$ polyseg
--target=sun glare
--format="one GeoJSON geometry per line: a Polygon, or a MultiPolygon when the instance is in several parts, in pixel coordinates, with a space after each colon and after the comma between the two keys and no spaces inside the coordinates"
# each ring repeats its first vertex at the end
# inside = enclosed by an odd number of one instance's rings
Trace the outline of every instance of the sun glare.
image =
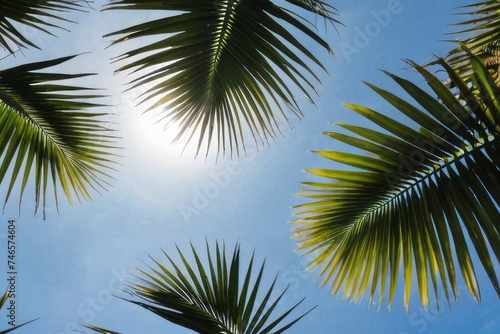
{"type": "Polygon", "coordinates": [[[189,143],[186,147],[186,141],[180,141],[176,142],[175,138],[178,132],[178,124],[172,124],[166,129],[164,129],[164,122],[156,122],[156,120],[147,113],[139,116],[139,126],[142,133],[146,135],[151,144],[162,151],[170,154],[179,156],[192,155],[196,153],[195,149],[189,143]]]}

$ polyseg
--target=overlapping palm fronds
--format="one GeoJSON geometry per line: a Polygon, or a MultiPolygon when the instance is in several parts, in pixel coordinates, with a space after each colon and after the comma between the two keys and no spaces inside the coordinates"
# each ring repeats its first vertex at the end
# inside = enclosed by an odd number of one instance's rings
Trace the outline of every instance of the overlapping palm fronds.
{"type": "Polygon", "coordinates": [[[66,74],[39,72],[69,60],[74,57],[66,57],[57,59],[24,65],[0,71],[0,183],[8,184],[5,202],[6,204],[17,181],[20,181],[20,205],[26,185],[30,179],[34,184],[36,210],[41,205],[45,215],[45,206],[49,184],[53,187],[57,206],[57,188],[61,189],[72,204],[74,195],[79,199],[90,197],[89,188],[97,190],[96,186],[103,187],[107,184],[106,180],[110,176],[104,171],[110,169],[112,161],[108,159],[114,147],[115,137],[109,134],[109,129],[104,125],[106,113],[89,112],[87,109],[100,105],[88,102],[103,96],[93,93],[93,89],[63,84],[65,80],[74,80],[91,74],[66,74]]]}
{"type": "MultiPolygon", "coordinates": [[[[261,292],[264,264],[259,269],[257,277],[253,277],[254,258],[253,255],[243,277],[240,273],[240,247],[236,246],[231,257],[226,256],[225,246],[216,245],[214,255],[207,242],[207,261],[203,261],[192,245],[193,263],[192,265],[178,248],[181,261],[177,263],[165,253],[170,265],[165,265],[154,259],[155,267],[150,267],[148,271],[141,271],[139,282],[129,286],[129,293],[139,299],[129,301],[142,307],[173,323],[192,330],[197,333],[208,334],[224,333],[228,334],[247,333],[281,333],[289,329],[308,312],[289,320],[290,314],[302,301],[277,316],[273,315],[286,290],[277,296],[273,294],[276,278],[261,298],[261,292]]],[[[86,325],[87,328],[93,329],[99,333],[116,333],[98,327],[86,325]]]]}
{"type": "MultiPolygon", "coordinates": [[[[6,334],[11,332],[19,328],[36,320],[38,319],[34,319],[18,325],[16,325],[6,330],[0,330],[0,334],[6,334]]],[[[0,310],[1,310],[9,298],[10,292],[7,290],[2,297],[1,299],[0,297],[0,310]]]]}
{"type": "Polygon", "coordinates": [[[292,221],[294,236],[299,242],[299,249],[314,255],[312,266],[321,268],[322,284],[331,284],[331,293],[336,294],[342,289],[344,298],[358,302],[368,293],[370,305],[376,293],[380,294],[379,306],[387,296],[389,307],[393,301],[400,272],[404,277],[404,305],[408,308],[413,277],[416,276],[421,303],[425,306],[433,299],[442,301],[441,290],[448,303],[451,296],[458,302],[457,271],[461,272],[464,281],[475,300],[481,300],[476,266],[482,266],[496,291],[500,295],[497,272],[500,255],[500,99],[500,90],[494,83],[486,68],[478,58],[473,57],[470,61],[473,72],[471,79],[473,89],[441,58],[437,62],[447,73],[457,88],[456,92],[451,91],[426,69],[412,64],[427,82],[437,99],[409,81],[388,73],[390,77],[418,103],[420,107],[374,85],[367,84],[390,105],[413,121],[414,126],[409,126],[363,106],[347,104],[348,108],[384,129],[380,131],[358,126],[336,123],[355,135],[332,131],[326,135],[353,148],[365,150],[367,154],[336,151],[320,151],[315,153],[330,160],[350,166],[347,170],[307,169],[309,173],[321,177],[322,182],[304,182],[305,190],[299,196],[306,198],[307,202],[297,207],[298,219],[292,221]],[[474,254],[474,249],[478,260],[473,262],[474,254]]]}
{"type": "Polygon", "coordinates": [[[16,51],[13,47],[22,48],[31,47],[40,48],[32,42],[22,30],[26,28],[38,30],[52,35],[49,28],[62,28],[62,27],[50,21],[62,21],[71,22],[59,14],[73,10],[82,10],[81,1],[69,0],[14,0],[0,0],[0,46],[4,47],[8,52],[12,53],[16,51]]]}
{"type": "MultiPolygon", "coordinates": [[[[500,62],[500,1],[484,1],[459,8],[467,11],[461,14],[470,16],[470,19],[460,22],[454,25],[465,28],[453,33],[467,49],[483,61],[486,66],[494,67],[496,71],[500,62]]],[[[463,47],[459,45],[447,54],[446,59],[459,74],[466,78],[468,73],[471,71],[468,52],[464,51],[463,47]]]]}
{"type": "Polygon", "coordinates": [[[316,92],[314,85],[320,81],[312,66],[326,69],[310,50],[309,42],[331,52],[329,45],[312,28],[311,24],[302,15],[311,13],[336,24],[335,9],[323,1],[314,0],[287,0],[290,8],[281,7],[268,0],[196,0],[154,1],[117,0],[112,2],[104,9],[151,10],[164,10],[166,17],[123,29],[106,35],[118,38],[113,44],[149,37],[157,37],[157,42],[131,50],[114,59],[124,64],[117,71],[137,72],[138,77],[130,81],[130,89],[152,86],[141,97],[141,102],[149,102],[148,110],[161,106],[164,126],[174,123],[178,124],[178,134],[176,140],[184,139],[188,142],[197,136],[197,152],[206,142],[206,154],[210,149],[212,140],[217,142],[217,152],[235,151],[239,153],[247,135],[258,145],[265,143],[279,131],[280,117],[287,119],[285,106],[300,117],[301,111],[294,93],[295,89],[313,103],[312,92],[316,92]],[[297,35],[303,35],[305,44],[297,39],[297,35]]]}

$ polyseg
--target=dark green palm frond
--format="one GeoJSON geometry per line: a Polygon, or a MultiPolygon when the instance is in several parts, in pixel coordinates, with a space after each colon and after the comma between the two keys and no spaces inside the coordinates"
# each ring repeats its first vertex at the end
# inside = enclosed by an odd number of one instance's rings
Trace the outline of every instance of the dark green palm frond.
{"type": "MultiPolygon", "coordinates": [[[[340,24],[340,22],[334,18],[339,14],[334,7],[323,1],[317,0],[285,0],[293,5],[304,9],[308,12],[310,12],[320,16],[320,17],[333,24],[340,24]]],[[[294,11],[289,10],[290,13],[294,14],[294,11]]]]}
{"type": "MultiPolygon", "coordinates": [[[[34,319],[27,322],[23,323],[19,325],[16,325],[6,330],[0,330],[0,334],[6,334],[15,330],[25,325],[37,320],[38,319],[34,319]]],[[[4,294],[0,300],[0,311],[9,298],[9,291],[7,290],[4,294]]]]}
{"type": "Polygon", "coordinates": [[[225,246],[216,245],[214,255],[207,242],[207,261],[202,260],[192,245],[193,260],[189,262],[178,248],[181,261],[176,263],[171,257],[165,254],[170,265],[165,265],[154,259],[155,268],[150,267],[149,272],[140,270],[142,277],[138,277],[139,281],[129,286],[129,293],[139,300],[127,300],[150,311],[171,322],[192,330],[198,333],[207,334],[224,333],[228,334],[247,333],[281,333],[288,329],[309,312],[303,314],[290,320],[290,314],[302,301],[296,304],[283,313],[274,316],[276,309],[286,290],[276,298],[273,294],[276,278],[266,292],[261,292],[264,264],[258,270],[257,277],[253,277],[254,257],[252,256],[244,274],[240,275],[240,248],[236,246],[231,257],[226,256],[225,246]]]}
{"type": "Polygon", "coordinates": [[[446,58],[448,63],[450,63],[460,75],[465,76],[470,73],[471,69],[468,60],[471,54],[465,50],[467,49],[473,54],[482,59],[486,66],[491,67],[497,70],[500,63],[500,50],[499,46],[500,40],[500,2],[496,1],[483,1],[468,6],[460,7],[460,9],[465,9],[466,13],[460,13],[472,17],[454,25],[465,28],[453,33],[465,47],[459,46],[450,51],[446,58]]]}
{"type": "Polygon", "coordinates": [[[81,10],[83,6],[78,3],[83,1],[67,0],[5,0],[0,0],[0,45],[7,49],[7,51],[11,53],[15,52],[11,46],[22,47],[38,47],[23,34],[21,27],[23,26],[38,30],[53,35],[48,29],[53,28],[62,28],[51,21],[69,21],[61,16],[61,13],[67,12],[71,10],[81,10]]]}
{"type": "Polygon", "coordinates": [[[305,182],[305,190],[297,195],[309,200],[296,208],[300,218],[292,221],[294,236],[299,242],[299,249],[316,256],[311,265],[320,269],[323,284],[330,284],[333,295],[343,289],[343,297],[359,303],[367,293],[370,305],[376,292],[380,294],[380,306],[388,288],[388,305],[392,303],[401,268],[404,278],[404,305],[408,308],[413,276],[416,276],[421,303],[427,306],[433,292],[436,300],[443,300],[438,294],[442,287],[445,298],[449,303],[450,290],[458,303],[457,274],[458,269],[475,300],[481,300],[475,265],[482,265],[496,292],[500,295],[496,267],[500,258],[500,99],[500,91],[479,59],[471,58],[474,88],[470,88],[456,72],[442,58],[437,62],[448,74],[458,89],[457,96],[425,69],[412,64],[425,79],[438,99],[408,81],[388,73],[422,108],[371,84],[367,85],[400,112],[412,120],[416,126],[409,126],[363,106],[347,104],[348,108],[383,128],[384,132],[347,124],[337,124],[355,135],[335,132],[325,134],[355,149],[365,150],[368,154],[332,151],[315,152],[330,160],[350,166],[347,170],[307,169],[309,173],[322,178],[321,182],[305,182]],[[470,248],[474,248],[479,263],[474,263],[470,248]]]}
{"type": "Polygon", "coordinates": [[[119,37],[113,44],[146,37],[157,37],[157,42],[134,49],[116,58],[120,62],[128,62],[117,71],[129,71],[138,75],[130,81],[130,89],[142,86],[148,89],[141,97],[141,102],[149,102],[148,110],[162,107],[162,120],[167,125],[177,123],[179,128],[176,140],[198,138],[197,151],[206,143],[207,155],[213,139],[217,142],[217,152],[233,151],[245,146],[244,139],[247,135],[252,137],[256,144],[265,143],[279,132],[279,116],[287,119],[284,107],[291,109],[297,116],[302,115],[292,87],[294,87],[313,103],[311,92],[316,92],[314,85],[319,79],[311,65],[325,69],[319,60],[309,51],[311,47],[300,42],[295,36],[301,35],[331,53],[329,45],[312,30],[313,26],[298,14],[313,14],[335,23],[335,10],[323,1],[301,0],[287,0],[293,9],[280,7],[268,0],[201,0],[149,1],[117,0],[112,2],[104,9],[159,10],[166,12],[165,17],[117,31],[106,35],[119,37]]]}
{"type": "Polygon", "coordinates": [[[29,180],[34,181],[36,210],[41,205],[45,209],[48,185],[52,184],[57,205],[57,189],[61,188],[72,204],[74,194],[78,198],[90,198],[89,188],[104,187],[109,176],[104,170],[111,168],[110,151],[115,148],[113,143],[116,137],[106,134],[110,130],[104,125],[106,113],[88,112],[89,108],[101,106],[90,101],[103,96],[92,94],[93,89],[67,85],[58,82],[84,77],[91,74],[67,74],[38,72],[69,60],[74,57],[65,57],[57,59],[24,65],[0,71],[0,155],[3,159],[0,163],[0,183],[8,182],[8,186],[5,201],[7,203],[16,182],[20,181],[20,205],[24,190],[29,180]]]}

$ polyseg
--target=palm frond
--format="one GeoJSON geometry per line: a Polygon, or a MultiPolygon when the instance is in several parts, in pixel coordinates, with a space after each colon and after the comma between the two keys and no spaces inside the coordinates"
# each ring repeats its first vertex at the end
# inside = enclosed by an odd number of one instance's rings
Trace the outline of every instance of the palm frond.
{"type": "Polygon", "coordinates": [[[461,76],[466,77],[470,74],[471,70],[469,59],[469,54],[468,50],[482,60],[487,67],[493,68],[497,71],[500,64],[500,3],[497,1],[484,1],[459,8],[466,12],[459,14],[470,16],[470,19],[465,20],[454,25],[462,28],[452,34],[459,40],[460,44],[447,55],[446,60],[461,76]]]}
{"type": "Polygon", "coordinates": [[[279,132],[280,117],[288,121],[285,106],[300,118],[301,111],[292,86],[313,103],[314,84],[320,80],[311,65],[327,70],[311,52],[310,48],[294,36],[301,35],[331,53],[329,45],[314,31],[309,21],[297,14],[315,14],[335,24],[335,9],[323,1],[301,0],[287,0],[293,9],[280,7],[268,0],[182,0],[164,2],[158,1],[115,0],[106,6],[105,10],[157,10],[165,12],[167,16],[108,34],[104,37],[119,36],[111,45],[154,36],[158,41],[129,51],[117,57],[116,61],[127,62],[117,70],[138,74],[130,83],[129,90],[144,86],[147,90],[141,97],[141,102],[148,102],[150,110],[158,107],[162,109],[160,122],[164,122],[166,128],[173,123],[177,123],[179,129],[176,139],[189,141],[198,136],[197,151],[206,143],[206,154],[210,149],[212,140],[217,142],[217,152],[236,151],[245,146],[245,137],[250,136],[257,145],[265,143],[279,132]]]}
{"type": "MultiPolygon", "coordinates": [[[[334,25],[341,23],[337,20],[335,18],[339,13],[334,7],[323,1],[319,0],[285,0],[289,3],[293,5],[303,9],[307,12],[313,13],[317,15],[321,18],[330,23],[334,25]]],[[[299,17],[293,10],[289,10],[290,13],[299,17]]]]}
{"type": "Polygon", "coordinates": [[[404,99],[373,85],[367,85],[399,112],[411,119],[414,126],[404,124],[363,106],[347,104],[348,108],[385,130],[380,131],[358,126],[336,123],[348,132],[330,132],[326,135],[354,149],[361,149],[369,154],[358,154],[351,151],[320,151],[315,153],[330,160],[349,166],[346,170],[320,169],[307,169],[309,173],[322,178],[322,182],[304,182],[305,192],[297,194],[308,200],[296,208],[299,218],[292,221],[294,237],[299,240],[299,249],[314,256],[311,266],[319,267],[323,284],[331,284],[331,293],[336,294],[342,289],[344,298],[360,303],[367,293],[370,305],[378,290],[380,306],[388,288],[388,305],[392,304],[400,272],[404,277],[404,304],[408,309],[413,276],[416,276],[421,303],[426,307],[433,295],[436,301],[443,299],[438,295],[442,288],[446,302],[450,300],[450,291],[458,304],[457,271],[461,272],[464,280],[474,299],[480,301],[480,290],[471,248],[475,250],[479,263],[484,269],[496,292],[500,293],[495,265],[500,260],[500,211],[500,91],[479,59],[471,57],[473,89],[441,58],[437,62],[449,75],[458,90],[455,94],[425,69],[412,63],[427,82],[437,99],[409,81],[388,73],[391,78],[419,104],[420,108],[404,99]]]}
{"type": "Polygon", "coordinates": [[[168,254],[164,254],[170,265],[165,265],[154,259],[155,267],[149,267],[148,271],[140,271],[142,275],[138,283],[134,283],[129,286],[128,292],[138,298],[129,301],[146,309],[169,321],[202,334],[225,333],[229,334],[244,333],[281,333],[288,329],[292,326],[310,311],[289,320],[290,313],[300,304],[302,300],[281,314],[274,316],[276,309],[286,290],[277,297],[273,295],[276,277],[260,301],[264,266],[263,262],[255,279],[253,272],[254,255],[252,257],[244,274],[240,275],[240,248],[237,244],[231,257],[226,256],[225,244],[221,248],[217,242],[214,255],[206,243],[207,261],[202,260],[193,246],[191,246],[193,259],[189,262],[178,247],[180,262],[175,262],[168,254]]]}
{"type": "Polygon", "coordinates": [[[35,1],[29,0],[0,0],[0,46],[3,46],[8,52],[12,53],[16,51],[11,47],[24,48],[29,47],[40,48],[27,38],[23,32],[24,28],[35,29],[51,35],[54,35],[47,29],[54,28],[64,29],[51,21],[62,21],[71,22],[60,15],[71,10],[82,10],[82,5],[80,5],[78,0],[39,0],[35,1]]]}
{"type": "Polygon", "coordinates": [[[65,57],[52,60],[28,64],[0,71],[0,155],[3,159],[0,163],[0,183],[9,182],[5,200],[6,204],[16,183],[20,180],[20,206],[25,188],[30,178],[34,181],[35,193],[35,214],[41,203],[45,215],[45,207],[49,183],[52,184],[57,206],[57,188],[61,188],[71,204],[75,195],[80,200],[90,198],[89,187],[97,191],[97,186],[103,188],[107,183],[106,179],[110,177],[104,170],[111,169],[109,156],[114,156],[111,151],[116,148],[114,144],[116,137],[106,133],[112,130],[104,126],[106,114],[86,111],[90,108],[100,106],[90,101],[103,96],[92,93],[90,88],[66,85],[59,81],[78,79],[91,74],[67,74],[38,72],[70,60],[74,57],[65,57]]]}

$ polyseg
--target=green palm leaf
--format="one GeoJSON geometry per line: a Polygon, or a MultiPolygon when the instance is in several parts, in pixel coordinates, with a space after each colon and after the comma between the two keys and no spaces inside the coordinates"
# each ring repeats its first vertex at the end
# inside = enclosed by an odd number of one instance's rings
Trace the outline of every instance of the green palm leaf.
{"type": "Polygon", "coordinates": [[[113,142],[116,137],[106,134],[111,130],[104,126],[107,114],[86,111],[88,108],[100,106],[89,101],[102,96],[91,93],[93,89],[67,85],[58,82],[84,77],[91,74],[66,74],[38,72],[69,60],[74,57],[66,57],[57,59],[24,65],[0,71],[0,155],[3,159],[0,163],[0,183],[9,182],[5,200],[6,204],[16,183],[20,181],[20,206],[23,194],[28,181],[33,181],[35,190],[35,213],[41,203],[45,215],[45,207],[48,185],[52,184],[57,205],[57,188],[61,189],[72,204],[74,195],[79,199],[90,198],[89,188],[104,187],[109,176],[104,170],[109,169],[112,161],[107,158],[114,147],[113,142]]]}
{"type": "Polygon", "coordinates": [[[397,110],[412,120],[415,126],[409,126],[363,106],[347,104],[349,108],[385,130],[381,131],[347,124],[337,124],[352,133],[330,132],[326,135],[355,149],[361,149],[369,154],[358,154],[353,152],[321,151],[316,153],[328,159],[351,167],[345,170],[307,169],[309,173],[321,177],[323,182],[304,182],[306,190],[298,195],[309,200],[296,208],[299,218],[292,221],[294,236],[299,242],[299,249],[315,255],[312,266],[321,268],[322,284],[331,284],[331,291],[335,294],[343,289],[343,297],[359,303],[367,293],[370,305],[376,293],[380,294],[379,306],[388,289],[388,305],[392,303],[400,273],[404,276],[404,305],[408,308],[412,283],[415,275],[422,305],[427,306],[431,298],[441,299],[438,295],[442,288],[445,298],[449,302],[450,292],[458,303],[457,271],[461,272],[466,285],[475,299],[480,300],[479,282],[476,277],[475,263],[483,267],[495,290],[500,293],[495,265],[500,260],[500,169],[500,91],[479,59],[474,57],[470,61],[473,70],[472,81],[475,87],[471,89],[455,71],[442,59],[436,61],[448,74],[457,88],[457,92],[452,92],[424,68],[412,64],[425,79],[438,100],[409,81],[388,73],[421,107],[415,105],[381,88],[367,85],[397,110]],[[473,263],[472,247],[480,262],[473,263]]]}
{"type": "MultiPolygon", "coordinates": [[[[309,51],[310,47],[299,42],[295,36],[301,34],[320,46],[331,52],[329,45],[310,28],[307,21],[291,10],[277,5],[268,0],[209,0],[147,1],[117,0],[110,3],[105,9],[152,10],[162,10],[169,16],[110,33],[105,36],[120,36],[113,44],[148,37],[158,38],[156,42],[129,51],[116,58],[118,62],[127,61],[117,71],[129,71],[138,75],[130,82],[130,90],[140,86],[147,87],[147,91],[141,96],[141,102],[150,102],[148,110],[158,107],[162,108],[162,119],[166,125],[177,123],[179,128],[176,140],[189,139],[198,136],[197,151],[206,141],[207,155],[213,139],[217,142],[217,152],[233,151],[245,146],[244,139],[248,134],[257,144],[266,142],[279,131],[279,115],[286,119],[284,105],[300,116],[301,112],[291,87],[295,87],[312,102],[311,93],[318,78],[310,64],[324,68],[318,59],[309,51]]],[[[304,13],[315,14],[333,23],[338,22],[333,18],[336,13],[332,7],[322,1],[304,0],[287,0],[293,9],[304,13]]]]}
{"type": "MultiPolygon", "coordinates": [[[[459,8],[466,10],[462,15],[466,15],[472,17],[454,25],[463,28],[452,34],[458,37],[467,36],[459,41],[471,52],[479,58],[482,59],[486,66],[494,67],[496,71],[500,63],[500,4],[498,1],[484,1],[459,8]]],[[[455,69],[459,73],[463,76],[467,76],[471,70],[470,63],[468,62],[469,54],[463,47],[459,46],[450,51],[446,59],[455,69]]]]}
{"type": "Polygon", "coordinates": [[[16,52],[11,46],[22,47],[38,47],[23,34],[21,26],[32,28],[53,35],[47,28],[60,28],[62,27],[50,22],[56,20],[70,22],[59,14],[72,10],[81,10],[82,6],[77,3],[82,1],[62,0],[18,0],[14,1],[10,0],[0,0],[0,46],[3,46],[10,53],[16,52]]]}
{"type": "MultiPolygon", "coordinates": [[[[129,286],[128,292],[139,299],[128,301],[138,305],[152,312],[169,321],[199,333],[208,334],[225,333],[229,334],[244,333],[250,334],[265,333],[281,333],[288,329],[292,326],[310,311],[288,321],[289,315],[302,301],[279,315],[274,316],[276,309],[286,290],[274,299],[273,294],[276,277],[260,301],[264,264],[259,268],[256,279],[252,276],[254,259],[253,255],[243,276],[240,273],[240,248],[236,246],[231,257],[226,256],[225,246],[216,245],[214,255],[207,242],[207,261],[202,261],[195,249],[191,246],[193,258],[190,263],[179,249],[180,262],[175,262],[171,257],[164,253],[170,265],[165,265],[154,259],[155,268],[149,266],[149,271],[140,271],[143,276],[138,278],[139,282],[129,286]]],[[[86,325],[87,328],[93,329],[100,333],[116,333],[97,327],[86,325]]]]}

